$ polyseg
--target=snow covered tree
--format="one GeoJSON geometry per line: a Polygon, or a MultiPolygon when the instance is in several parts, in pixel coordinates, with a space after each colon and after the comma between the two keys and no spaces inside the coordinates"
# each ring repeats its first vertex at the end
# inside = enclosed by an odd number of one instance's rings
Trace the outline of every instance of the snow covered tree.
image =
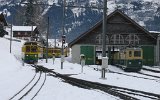
{"type": "Polygon", "coordinates": [[[33,21],[32,20],[34,12],[33,1],[35,0],[28,0],[28,3],[26,4],[25,17],[24,25],[34,25],[33,21]]]}

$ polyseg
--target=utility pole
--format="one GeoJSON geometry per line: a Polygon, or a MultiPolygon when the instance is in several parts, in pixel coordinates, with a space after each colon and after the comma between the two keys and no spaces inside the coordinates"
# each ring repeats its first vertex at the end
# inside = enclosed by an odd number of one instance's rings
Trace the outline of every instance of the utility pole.
{"type": "Polygon", "coordinates": [[[10,38],[10,54],[12,51],[12,32],[13,20],[13,16],[12,18],[11,25],[10,38]]]}
{"type": "MultiPolygon", "coordinates": [[[[102,36],[102,58],[105,57],[106,57],[106,30],[107,26],[106,28],[107,18],[106,19],[107,15],[106,17],[107,9],[107,0],[103,0],[103,27],[102,31],[103,29],[102,36]]],[[[102,78],[105,78],[105,68],[102,63],[102,78]]],[[[103,63],[103,58],[102,61],[103,63]]]]}
{"type": "Polygon", "coordinates": [[[106,57],[106,27],[107,19],[106,21],[107,17],[106,19],[107,15],[106,17],[107,9],[107,0],[104,0],[104,3],[103,8],[104,6],[103,13],[103,27],[102,31],[103,29],[102,36],[102,56],[105,57],[106,57]]]}
{"type": "Polygon", "coordinates": [[[56,36],[55,34],[55,39],[54,44],[55,42],[54,47],[55,49],[56,47],[56,36]]]}
{"type": "Polygon", "coordinates": [[[31,30],[31,39],[29,40],[33,41],[33,25],[32,23],[31,30]]]}
{"type": "Polygon", "coordinates": [[[48,24],[47,28],[46,41],[47,41],[46,46],[46,63],[48,63],[48,41],[49,29],[49,16],[48,19],[48,24]]]}
{"type": "Polygon", "coordinates": [[[63,51],[64,47],[63,39],[64,37],[64,33],[65,31],[64,30],[65,26],[64,28],[65,24],[64,26],[65,22],[65,8],[66,0],[64,0],[63,3],[63,14],[62,27],[62,38],[61,36],[62,41],[61,54],[61,69],[63,69],[64,55],[64,49],[63,51]]]}

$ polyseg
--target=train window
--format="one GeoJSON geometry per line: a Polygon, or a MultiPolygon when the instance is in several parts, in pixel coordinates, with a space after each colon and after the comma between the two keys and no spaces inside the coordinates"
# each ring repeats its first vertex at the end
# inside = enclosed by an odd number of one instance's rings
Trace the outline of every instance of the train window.
{"type": "Polygon", "coordinates": [[[31,48],[31,52],[37,52],[37,46],[32,46],[31,48]]]}
{"type": "Polygon", "coordinates": [[[132,57],[132,51],[129,51],[129,57],[132,57]]]}
{"type": "Polygon", "coordinates": [[[26,46],[26,52],[30,52],[30,46],[26,46]]]}
{"type": "Polygon", "coordinates": [[[54,50],[54,53],[57,53],[57,50],[54,50]]]}
{"type": "Polygon", "coordinates": [[[141,51],[134,51],[134,57],[141,57],[141,51]]]}
{"type": "Polygon", "coordinates": [[[58,50],[57,53],[60,53],[62,51],[58,50]]]}
{"type": "Polygon", "coordinates": [[[51,48],[50,50],[48,50],[49,53],[53,53],[52,52],[51,48]]]}

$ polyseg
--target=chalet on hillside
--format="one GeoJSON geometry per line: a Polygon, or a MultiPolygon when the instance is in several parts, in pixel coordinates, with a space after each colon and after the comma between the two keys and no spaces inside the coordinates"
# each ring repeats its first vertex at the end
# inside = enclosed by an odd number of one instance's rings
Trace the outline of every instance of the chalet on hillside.
{"type": "Polygon", "coordinates": [[[2,12],[0,15],[0,37],[3,37],[5,35],[9,35],[7,34],[9,33],[4,30],[6,25],[7,27],[8,25],[2,12]]]}
{"type": "Polygon", "coordinates": [[[27,40],[33,40],[31,41],[36,40],[37,41],[39,36],[39,32],[37,28],[37,26],[13,26],[12,29],[13,33],[13,37],[20,39],[27,40]]]}
{"type": "MultiPolygon", "coordinates": [[[[108,15],[107,17],[107,21],[106,30],[107,30],[106,35],[106,53],[109,58],[109,64],[113,63],[112,62],[112,54],[117,50],[123,48],[130,45],[135,46],[139,46],[143,48],[143,52],[144,54],[143,59],[144,57],[143,63],[144,65],[148,65],[152,66],[158,63],[159,63],[159,61],[160,55],[157,55],[157,52],[159,52],[159,48],[157,44],[158,34],[152,34],[137,23],[125,14],[120,10],[115,10],[115,11],[108,15]]],[[[72,49],[72,62],[76,63],[80,63],[80,55],[83,54],[86,56],[86,64],[90,65],[91,64],[101,64],[102,48],[102,21],[100,21],[86,32],[81,34],[80,36],[71,42],[70,41],[69,45],[72,49]]]]}

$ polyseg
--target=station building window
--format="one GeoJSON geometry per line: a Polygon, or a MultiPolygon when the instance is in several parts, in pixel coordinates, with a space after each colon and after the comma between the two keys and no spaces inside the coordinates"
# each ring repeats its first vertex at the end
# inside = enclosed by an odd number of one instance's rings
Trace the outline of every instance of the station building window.
{"type": "Polygon", "coordinates": [[[140,39],[139,38],[138,36],[134,34],[132,34],[128,35],[125,39],[126,43],[129,44],[133,44],[134,45],[139,44],[140,39]]]}
{"type": "Polygon", "coordinates": [[[118,34],[115,34],[111,36],[111,43],[114,44],[124,44],[124,39],[122,35],[118,34]]]}
{"type": "MultiPolygon", "coordinates": [[[[99,33],[96,37],[96,44],[102,44],[102,35],[100,34],[99,33]]],[[[106,36],[106,44],[110,43],[109,42],[109,39],[107,35],[106,36]]]]}

